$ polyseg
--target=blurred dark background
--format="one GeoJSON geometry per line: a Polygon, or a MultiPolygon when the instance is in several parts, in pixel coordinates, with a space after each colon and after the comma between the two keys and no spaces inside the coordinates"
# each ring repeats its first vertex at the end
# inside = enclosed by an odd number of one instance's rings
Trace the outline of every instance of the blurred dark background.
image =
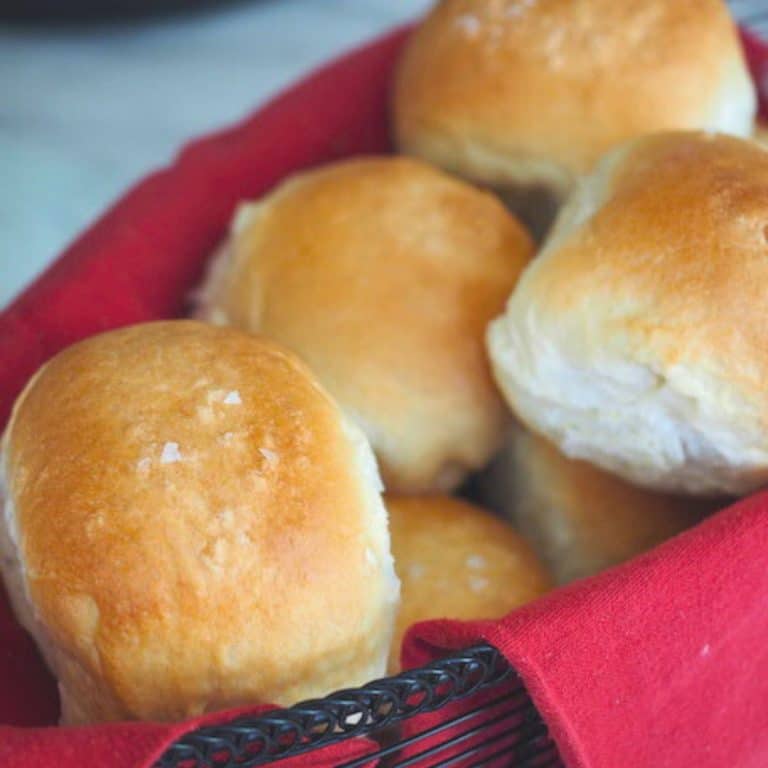
{"type": "Polygon", "coordinates": [[[150,16],[158,16],[218,7],[230,2],[238,2],[238,0],[109,0],[103,1],[91,0],[6,0],[0,4],[0,19],[9,22],[44,23],[70,23],[133,19],[150,16]]]}

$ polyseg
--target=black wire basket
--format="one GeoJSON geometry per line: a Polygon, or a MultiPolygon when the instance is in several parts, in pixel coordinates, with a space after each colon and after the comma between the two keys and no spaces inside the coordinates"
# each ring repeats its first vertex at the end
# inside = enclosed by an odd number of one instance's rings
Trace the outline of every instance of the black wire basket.
{"type": "Polygon", "coordinates": [[[482,644],[420,668],[352,690],[337,692],[323,699],[301,703],[290,708],[235,720],[222,726],[205,727],[189,733],[171,746],[156,764],[155,768],[239,768],[268,765],[280,766],[283,760],[363,736],[373,741],[374,747],[359,757],[337,764],[337,768],[359,768],[370,765],[409,768],[516,766],[522,768],[563,768],[557,750],[518,675],[494,647],[482,644]],[[440,710],[441,718],[428,716],[440,710]]]}

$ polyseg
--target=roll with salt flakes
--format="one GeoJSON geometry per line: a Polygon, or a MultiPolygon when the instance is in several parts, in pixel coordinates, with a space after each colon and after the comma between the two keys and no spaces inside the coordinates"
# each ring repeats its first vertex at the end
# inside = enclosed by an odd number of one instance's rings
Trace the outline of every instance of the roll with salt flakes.
{"type": "Polygon", "coordinates": [[[3,577],[19,619],[35,638],[59,682],[64,724],[130,719],[173,720],[238,705],[265,703],[287,704],[365,682],[384,673],[398,595],[376,465],[368,443],[298,359],[273,343],[241,332],[186,320],[136,326],[90,338],[60,353],[39,371],[18,399],[3,439],[2,476],[5,498],[0,548],[3,577]]]}

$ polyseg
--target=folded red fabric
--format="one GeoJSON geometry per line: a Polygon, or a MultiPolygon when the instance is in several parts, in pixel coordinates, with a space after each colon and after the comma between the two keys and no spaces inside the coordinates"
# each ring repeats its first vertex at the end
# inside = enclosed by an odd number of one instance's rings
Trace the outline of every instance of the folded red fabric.
{"type": "MultiPolygon", "coordinates": [[[[60,728],[54,727],[30,729],[0,727],[0,765],[18,768],[127,768],[152,767],[172,742],[194,728],[227,722],[237,717],[265,712],[270,707],[261,707],[248,710],[239,709],[196,718],[179,724],[133,723],[121,723],[79,728],[60,728]]],[[[376,744],[365,739],[355,739],[315,751],[310,754],[281,761],[281,768],[301,768],[312,766],[319,768],[332,768],[340,763],[363,757],[377,748],[376,744]]],[[[371,761],[362,767],[367,768],[375,763],[371,761]]]]}
{"type": "Polygon", "coordinates": [[[681,768],[749,768],[768,765],[768,583],[768,493],[762,493],[717,514],[704,523],[623,566],[555,592],[499,621],[467,625],[449,621],[433,622],[412,628],[405,641],[404,661],[407,666],[419,665],[450,649],[462,648],[483,638],[501,650],[517,670],[550,729],[568,768],[681,768]]]}
{"type": "MultiPolygon", "coordinates": [[[[768,571],[763,564],[768,545],[768,497],[763,495],[744,502],[629,565],[558,592],[500,622],[466,624],[435,622],[412,630],[404,654],[408,664],[421,663],[446,650],[485,638],[504,652],[519,671],[552,730],[569,768],[754,767],[768,765],[768,652],[762,648],[768,625],[768,571]]],[[[172,165],[141,182],[96,223],[0,317],[0,425],[4,425],[15,397],[36,368],[69,343],[107,328],[178,315],[213,246],[222,237],[237,201],[258,196],[291,171],[346,155],[388,151],[387,104],[392,67],[407,30],[400,30],[316,73],[239,126],[189,145],[172,165]]],[[[15,624],[5,596],[0,596],[0,731],[0,764],[21,768],[111,766],[115,768],[149,768],[170,742],[202,720],[176,724],[117,724],[74,729],[53,728],[58,710],[55,686],[28,636],[15,624]]],[[[357,740],[285,765],[328,765],[357,756],[370,746],[357,740]]],[[[768,89],[768,49],[749,35],[744,41],[759,82],[768,89]]],[[[226,712],[204,719],[209,723],[234,716],[226,712]]]]}
{"type": "Polygon", "coordinates": [[[754,80],[758,87],[758,95],[761,115],[764,120],[768,120],[768,47],[765,41],[746,30],[742,30],[742,39],[747,60],[754,80]]]}

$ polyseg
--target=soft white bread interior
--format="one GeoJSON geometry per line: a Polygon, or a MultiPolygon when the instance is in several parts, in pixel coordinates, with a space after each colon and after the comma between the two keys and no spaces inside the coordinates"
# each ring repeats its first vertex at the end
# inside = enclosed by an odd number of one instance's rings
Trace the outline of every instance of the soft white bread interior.
{"type": "Polygon", "coordinates": [[[749,136],[756,111],[756,98],[735,25],[723,0],[441,0],[410,38],[398,68],[393,106],[395,135],[400,149],[464,176],[499,188],[544,187],[562,198],[580,175],[590,171],[597,159],[614,145],[643,134],[658,131],[700,129],[749,136]]]}
{"type": "Polygon", "coordinates": [[[634,482],[654,489],[701,494],[743,494],[768,481],[768,269],[768,152],[755,142],[705,133],[671,133],[640,138],[611,153],[580,186],[561,213],[540,254],[523,275],[502,316],[490,325],[488,341],[496,377],[514,411],[529,427],[549,437],[567,456],[589,460],[634,482]]]}
{"type": "Polygon", "coordinates": [[[204,319],[262,333],[286,345],[306,361],[346,412],[366,433],[379,460],[386,488],[402,492],[450,490],[469,472],[485,464],[501,444],[507,412],[492,377],[483,341],[487,324],[500,310],[532,252],[531,239],[514,217],[492,196],[413,159],[390,157],[351,159],[292,177],[261,201],[240,208],[229,239],[215,261],[202,291],[198,315],[204,319]]]}
{"type": "Polygon", "coordinates": [[[172,720],[238,705],[272,702],[286,704],[364,682],[385,672],[398,596],[376,463],[367,442],[299,360],[270,341],[240,332],[184,320],[137,326],[90,338],[63,351],[43,368],[19,397],[3,440],[2,572],[19,620],[32,633],[59,681],[64,724],[126,719],[172,720]]]}

